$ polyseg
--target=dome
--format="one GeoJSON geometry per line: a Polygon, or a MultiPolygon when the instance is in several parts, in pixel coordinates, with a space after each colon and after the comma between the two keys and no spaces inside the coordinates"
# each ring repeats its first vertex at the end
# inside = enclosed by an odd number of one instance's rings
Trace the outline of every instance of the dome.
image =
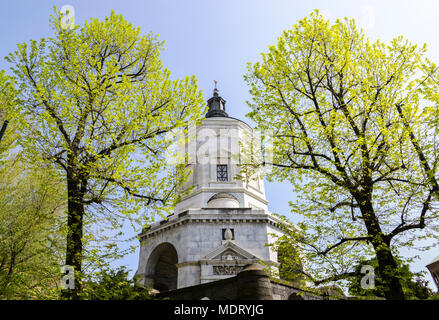
{"type": "Polygon", "coordinates": [[[237,198],[231,194],[227,193],[218,193],[214,195],[208,200],[207,204],[209,208],[238,208],[240,207],[239,202],[237,198]]]}

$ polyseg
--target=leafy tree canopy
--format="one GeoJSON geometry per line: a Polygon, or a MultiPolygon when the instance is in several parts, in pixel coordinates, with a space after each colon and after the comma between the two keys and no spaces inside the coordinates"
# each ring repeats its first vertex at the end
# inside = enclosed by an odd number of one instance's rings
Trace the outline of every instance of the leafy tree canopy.
{"type": "Polygon", "coordinates": [[[350,19],[338,20],[332,24],[316,11],[296,23],[291,30],[284,31],[278,42],[261,55],[261,61],[249,65],[245,79],[249,86],[252,99],[248,103],[252,110],[249,116],[263,132],[273,131],[273,158],[250,166],[271,165],[269,178],[292,182],[298,200],[291,203],[292,213],[301,216],[300,232],[289,232],[279,241],[292,241],[300,245],[310,268],[303,270],[310,282],[318,283],[341,280],[355,275],[354,267],[361,258],[377,257],[377,267],[386,286],[386,299],[405,299],[395,256],[400,248],[414,246],[418,240],[435,239],[429,243],[436,243],[439,229],[437,205],[439,190],[437,181],[438,147],[438,67],[426,57],[426,46],[419,47],[399,36],[387,44],[379,40],[371,41],[350,19]]]}
{"type": "Polygon", "coordinates": [[[66,184],[67,214],[67,239],[66,264],[74,267],[77,274],[77,286],[73,295],[80,291],[80,275],[84,253],[84,241],[95,240],[100,232],[84,227],[105,221],[110,228],[120,228],[124,217],[136,227],[146,225],[155,213],[169,212],[176,200],[176,189],[187,176],[186,168],[171,166],[164,152],[172,142],[171,132],[184,128],[186,123],[198,121],[205,104],[195,78],[171,79],[170,71],[164,67],[160,59],[163,43],[153,34],[142,34],[140,29],[127,22],[122,16],[113,12],[103,20],[91,19],[80,26],[65,28],[61,22],[62,15],[56,13],[51,20],[54,36],[19,44],[17,50],[7,57],[14,73],[19,94],[11,109],[21,116],[14,119],[20,135],[20,145],[26,158],[35,163],[48,163],[60,173],[66,184]]]}

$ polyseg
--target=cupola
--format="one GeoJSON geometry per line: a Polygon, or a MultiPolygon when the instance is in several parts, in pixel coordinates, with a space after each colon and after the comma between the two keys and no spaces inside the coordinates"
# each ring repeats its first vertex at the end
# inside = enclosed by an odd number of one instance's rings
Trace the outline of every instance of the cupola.
{"type": "Polygon", "coordinates": [[[213,93],[213,97],[212,97],[207,101],[209,109],[206,115],[206,118],[217,117],[228,117],[228,115],[225,111],[225,105],[226,101],[220,96],[219,96],[217,87],[217,83],[215,80],[215,87],[213,93]]]}

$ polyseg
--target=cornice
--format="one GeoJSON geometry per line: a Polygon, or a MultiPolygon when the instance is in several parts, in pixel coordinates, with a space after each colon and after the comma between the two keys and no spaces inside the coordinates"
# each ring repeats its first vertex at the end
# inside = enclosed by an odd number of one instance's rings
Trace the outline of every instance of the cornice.
{"type": "Polygon", "coordinates": [[[204,213],[188,213],[191,211],[186,211],[178,214],[176,218],[172,217],[170,219],[161,221],[142,231],[139,235],[140,241],[144,241],[145,239],[150,238],[167,231],[181,226],[187,224],[192,223],[196,224],[201,223],[245,223],[266,223],[280,230],[281,230],[280,224],[283,224],[283,222],[270,214],[264,213],[244,213],[238,214],[225,212],[227,211],[231,212],[236,211],[251,211],[251,208],[223,208],[225,209],[217,208],[203,208],[202,211],[207,211],[204,213]],[[217,210],[225,211],[221,214],[215,213],[207,213],[210,211],[214,211],[217,210]]]}

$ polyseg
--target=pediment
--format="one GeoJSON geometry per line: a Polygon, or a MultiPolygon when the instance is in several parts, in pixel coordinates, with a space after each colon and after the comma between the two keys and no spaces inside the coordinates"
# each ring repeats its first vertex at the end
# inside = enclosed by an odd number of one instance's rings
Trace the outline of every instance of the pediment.
{"type": "Polygon", "coordinates": [[[262,260],[252,253],[247,250],[242,248],[232,241],[225,241],[222,245],[216,248],[200,260],[203,261],[218,261],[218,260],[226,262],[228,261],[245,260],[262,260]]]}

